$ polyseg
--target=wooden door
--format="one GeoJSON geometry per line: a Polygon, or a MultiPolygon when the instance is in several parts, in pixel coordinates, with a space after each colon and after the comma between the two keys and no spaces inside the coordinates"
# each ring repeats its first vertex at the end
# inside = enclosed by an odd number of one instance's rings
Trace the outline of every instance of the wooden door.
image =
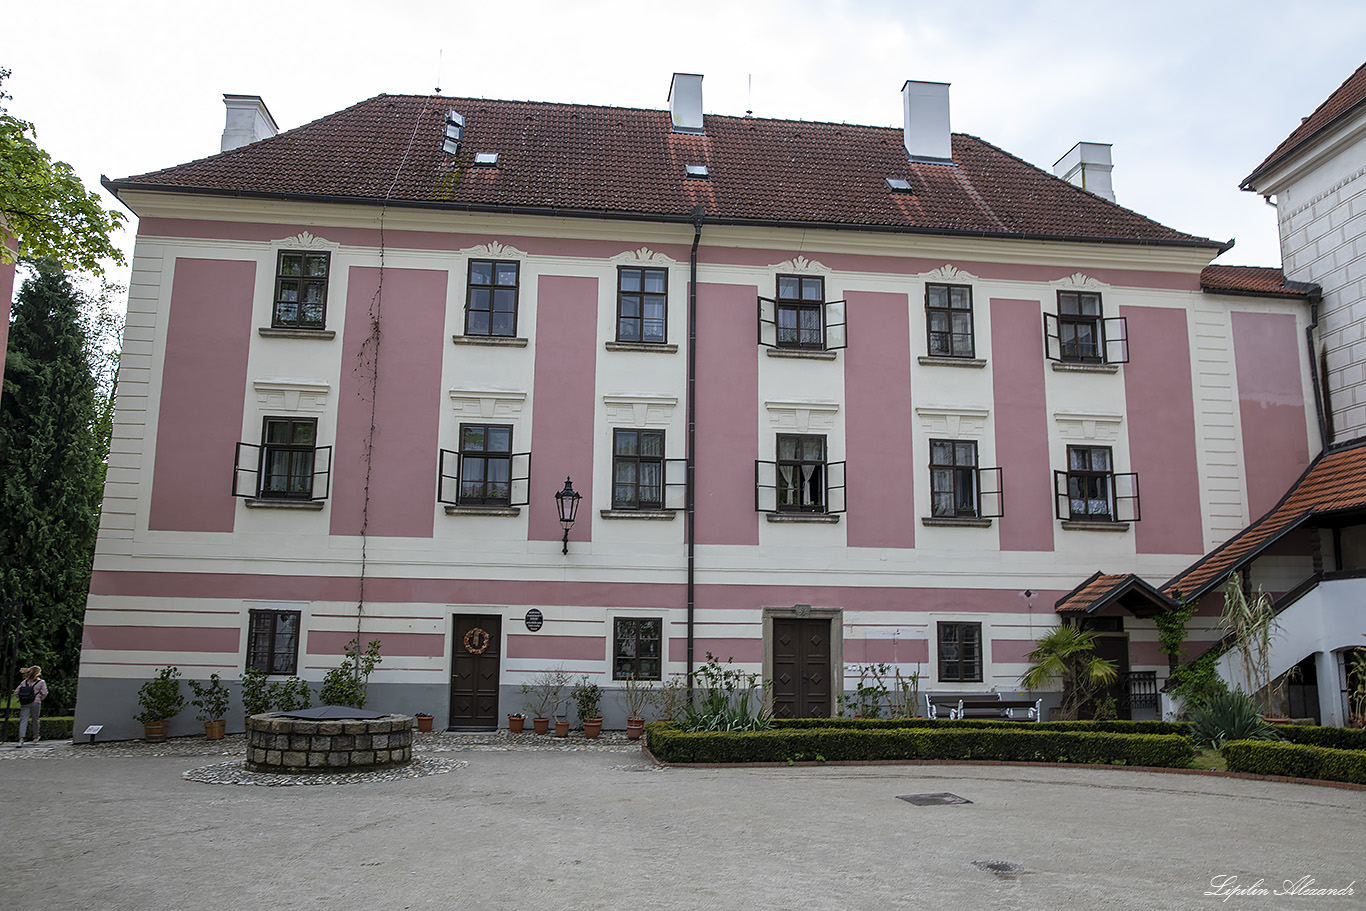
{"type": "Polygon", "coordinates": [[[1098,657],[1114,662],[1118,675],[1111,685],[1097,691],[1090,708],[1093,714],[1095,701],[1111,695],[1115,700],[1115,704],[1119,717],[1126,720],[1132,719],[1132,707],[1127,697],[1126,678],[1130,670],[1129,647],[1128,637],[1123,635],[1107,635],[1097,634],[1095,641],[1094,654],[1098,657]]]}
{"type": "Polygon", "coordinates": [[[496,729],[499,721],[499,695],[501,640],[501,618],[496,615],[460,615],[453,616],[452,676],[450,694],[450,728],[463,730],[496,729]]]}
{"type": "Polygon", "coordinates": [[[773,715],[782,718],[809,717],[831,717],[831,696],[830,619],[778,618],[773,619],[773,667],[774,675],[772,697],[773,715]]]}

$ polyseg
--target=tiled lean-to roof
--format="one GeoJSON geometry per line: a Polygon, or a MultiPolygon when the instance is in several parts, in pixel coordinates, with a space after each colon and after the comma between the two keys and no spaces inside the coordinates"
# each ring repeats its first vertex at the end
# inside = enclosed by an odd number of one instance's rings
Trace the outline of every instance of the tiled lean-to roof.
{"type": "Polygon", "coordinates": [[[1317,457],[1276,506],[1251,525],[1162,586],[1162,593],[1174,598],[1179,594],[1190,600],[1197,599],[1220,584],[1231,573],[1245,565],[1286,533],[1301,526],[1312,517],[1345,511],[1366,509],[1366,441],[1360,441],[1346,448],[1330,451],[1317,457]]]}
{"type": "Polygon", "coordinates": [[[1206,292],[1259,295],[1286,297],[1306,297],[1315,286],[1300,282],[1288,282],[1282,269],[1273,267],[1209,265],[1201,271],[1201,286],[1206,292]]]}
{"type": "Polygon", "coordinates": [[[565,104],[409,95],[381,95],[276,136],[198,161],[106,183],[114,192],[136,189],[377,203],[516,213],[686,220],[700,204],[709,223],[796,224],[860,229],[1220,248],[1219,242],[1179,232],[1074,186],[972,135],[952,135],[953,165],[908,161],[901,129],[707,114],[704,135],[674,133],[668,111],[565,104]],[[443,127],[448,109],[464,116],[464,136],[457,154],[442,151],[443,127]],[[684,176],[686,164],[706,164],[710,176],[701,179],[684,176]],[[474,155],[498,152],[495,167],[475,165],[474,155]],[[892,190],[886,178],[904,178],[910,192],[892,190]]]}
{"type": "Polygon", "coordinates": [[[1111,604],[1118,604],[1137,616],[1147,617],[1174,606],[1170,600],[1151,585],[1134,574],[1117,574],[1109,575],[1097,572],[1055,603],[1055,610],[1061,614],[1095,614],[1111,604]]]}
{"type": "Polygon", "coordinates": [[[1363,64],[1308,117],[1303,120],[1290,134],[1241,184],[1243,190],[1255,189],[1253,183],[1271,169],[1296,152],[1321,132],[1366,103],[1366,64],[1363,64]]]}

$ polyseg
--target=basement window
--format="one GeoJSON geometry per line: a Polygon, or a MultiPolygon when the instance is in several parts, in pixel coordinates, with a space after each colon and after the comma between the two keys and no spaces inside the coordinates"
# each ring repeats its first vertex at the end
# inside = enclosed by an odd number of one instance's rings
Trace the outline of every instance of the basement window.
{"type": "Polygon", "coordinates": [[[704,164],[689,164],[685,166],[685,173],[688,178],[703,179],[709,179],[709,172],[708,167],[704,164]]]}

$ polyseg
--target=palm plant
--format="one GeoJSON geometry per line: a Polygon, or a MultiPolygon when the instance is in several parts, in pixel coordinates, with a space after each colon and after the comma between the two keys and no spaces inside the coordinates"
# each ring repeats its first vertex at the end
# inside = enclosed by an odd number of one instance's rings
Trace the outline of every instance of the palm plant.
{"type": "Polygon", "coordinates": [[[1075,720],[1082,705],[1088,702],[1098,688],[1109,685],[1117,679],[1118,673],[1115,663],[1094,654],[1095,635],[1072,625],[1063,625],[1052,630],[1036,641],[1036,647],[1028,656],[1031,666],[1020,678],[1023,685],[1030,690],[1050,688],[1060,681],[1062,685],[1061,715],[1064,719],[1075,720]]]}

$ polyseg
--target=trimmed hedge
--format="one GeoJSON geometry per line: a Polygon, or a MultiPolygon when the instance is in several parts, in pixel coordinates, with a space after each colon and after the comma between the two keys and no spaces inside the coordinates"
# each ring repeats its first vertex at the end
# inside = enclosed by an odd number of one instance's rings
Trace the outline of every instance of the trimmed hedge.
{"type": "Polygon", "coordinates": [[[1221,750],[1229,771],[1310,779],[1366,784],[1366,750],[1347,750],[1301,744],[1264,741],[1239,740],[1225,743],[1221,750]]]}
{"type": "Polygon", "coordinates": [[[827,718],[800,718],[796,719],[775,719],[772,726],[774,730],[828,728],[846,728],[868,730],[911,728],[997,728],[1060,732],[1064,731],[1170,735],[1189,736],[1190,725],[1183,722],[1114,720],[1108,721],[1069,721],[1035,722],[1018,720],[964,719],[957,720],[916,718],[881,719],[827,718]]]}
{"type": "Polygon", "coordinates": [[[721,763],[898,760],[979,760],[1117,764],[1187,768],[1196,754],[1189,740],[1183,736],[1074,731],[1038,731],[1036,725],[987,728],[972,726],[952,727],[939,723],[916,726],[886,727],[840,725],[787,727],[758,732],[683,733],[670,723],[656,722],[646,726],[647,743],[652,753],[662,761],[684,763],[721,763]]]}
{"type": "Polygon", "coordinates": [[[1366,729],[1292,725],[1274,725],[1276,732],[1287,741],[1294,743],[1348,750],[1366,750],[1366,729]]]}
{"type": "MultiPolygon", "coordinates": [[[[42,740],[67,740],[72,739],[74,716],[41,716],[40,721],[42,740]]],[[[18,733],[18,720],[17,713],[12,715],[9,724],[0,734],[0,741],[7,742],[17,741],[18,733]]],[[[32,724],[26,732],[26,739],[32,739],[33,735],[32,724]]],[[[4,711],[0,708],[0,721],[4,711]]]]}

